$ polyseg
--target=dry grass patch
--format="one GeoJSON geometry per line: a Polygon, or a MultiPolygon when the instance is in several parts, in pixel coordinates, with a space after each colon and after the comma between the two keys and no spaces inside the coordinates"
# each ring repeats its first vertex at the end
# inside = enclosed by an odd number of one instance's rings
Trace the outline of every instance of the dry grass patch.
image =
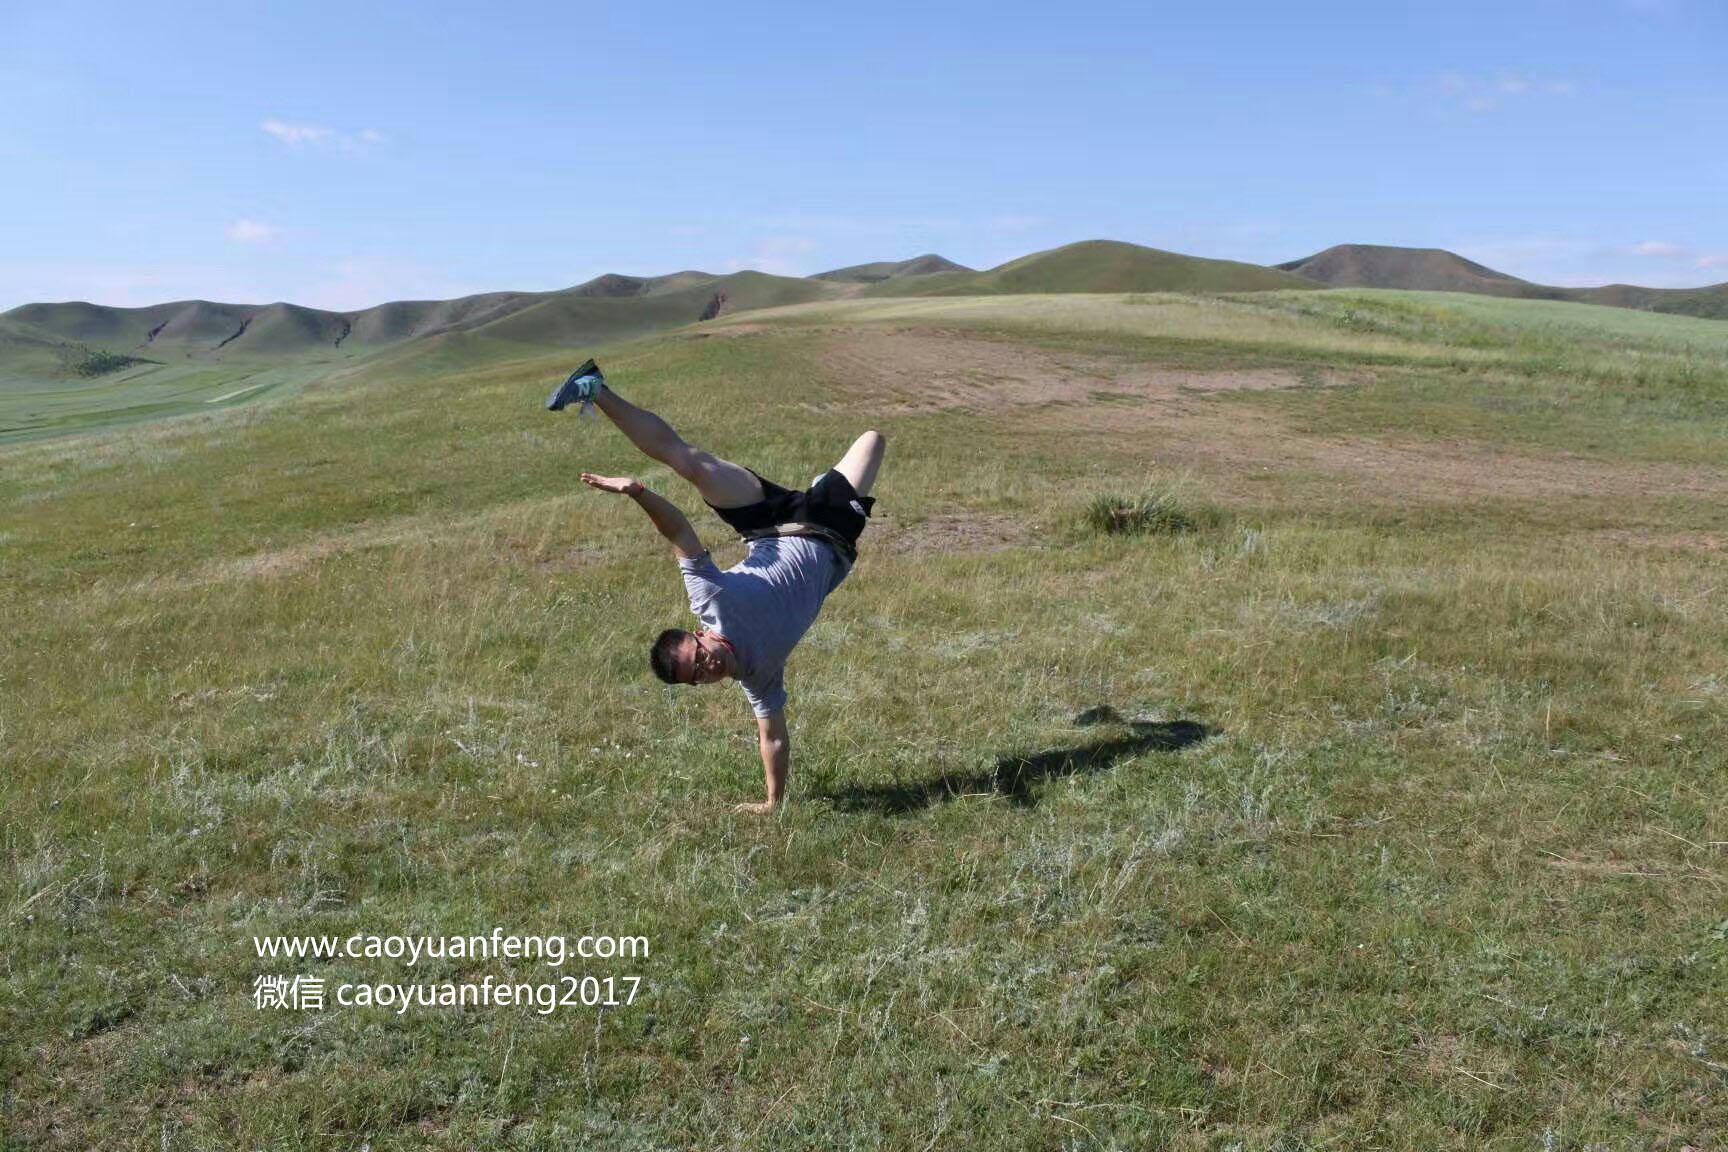
{"type": "MultiPolygon", "coordinates": [[[[935,514],[902,526],[896,525],[883,532],[877,541],[890,553],[918,555],[997,551],[1022,546],[1034,538],[1035,526],[1024,519],[996,514],[973,512],[935,514]]],[[[866,537],[866,545],[872,542],[866,537]]]]}

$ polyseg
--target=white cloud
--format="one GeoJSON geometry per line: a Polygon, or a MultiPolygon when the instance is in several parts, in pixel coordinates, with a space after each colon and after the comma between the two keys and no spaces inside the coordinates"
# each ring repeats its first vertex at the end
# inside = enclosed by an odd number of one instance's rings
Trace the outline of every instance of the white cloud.
{"type": "Polygon", "coordinates": [[[243,218],[235,221],[227,227],[226,232],[229,239],[242,243],[255,244],[268,242],[276,238],[280,233],[280,229],[274,225],[243,218]]]}
{"type": "Polygon", "coordinates": [[[356,134],[339,133],[337,140],[339,147],[346,152],[351,152],[361,147],[383,143],[386,138],[383,134],[374,129],[366,129],[356,134]]]}
{"type": "Polygon", "coordinates": [[[317,146],[332,142],[343,151],[353,151],[361,147],[381,144],[388,138],[377,129],[367,128],[355,133],[340,131],[321,125],[289,122],[277,119],[268,119],[259,124],[262,130],[290,147],[317,146]]]}
{"type": "Polygon", "coordinates": [[[1497,270],[1535,282],[1566,287],[1595,287],[1613,283],[1627,283],[1653,287],[1695,288],[1710,277],[1703,269],[1728,266],[1728,252],[1706,252],[1681,244],[1654,240],[1631,244],[1573,237],[1536,235],[1484,237],[1440,242],[1441,246],[1497,270]]]}
{"type": "MultiPolygon", "coordinates": [[[[1638,256],[1655,258],[1675,264],[1683,264],[1695,269],[1708,269],[1728,266],[1728,253],[1703,251],[1663,241],[1647,241],[1632,246],[1628,251],[1638,256]]],[[[1685,279],[1684,274],[1677,274],[1680,279],[1685,279]]]]}
{"type": "Polygon", "coordinates": [[[1537,97],[1569,97],[1577,94],[1580,88],[1574,81],[1562,78],[1540,78],[1509,72],[1487,75],[1449,71],[1440,74],[1437,79],[1439,89],[1446,102],[1477,113],[1494,110],[1509,101],[1537,97]]]}
{"type": "Polygon", "coordinates": [[[271,119],[263,121],[260,126],[263,131],[292,147],[297,147],[307,144],[319,144],[332,135],[332,129],[316,125],[292,123],[271,119]]]}

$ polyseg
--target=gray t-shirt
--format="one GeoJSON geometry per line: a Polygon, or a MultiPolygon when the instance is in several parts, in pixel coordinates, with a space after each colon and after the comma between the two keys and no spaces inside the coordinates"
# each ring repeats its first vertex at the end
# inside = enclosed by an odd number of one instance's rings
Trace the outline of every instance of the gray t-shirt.
{"type": "Polygon", "coordinates": [[[826,596],[844,581],[848,568],[828,544],[807,537],[777,536],[754,541],[746,558],[733,568],[721,572],[708,553],[679,561],[691,608],[703,626],[727,638],[737,657],[736,675],[757,717],[765,717],[785,706],[784,666],[789,654],[814,621],[826,596]]]}

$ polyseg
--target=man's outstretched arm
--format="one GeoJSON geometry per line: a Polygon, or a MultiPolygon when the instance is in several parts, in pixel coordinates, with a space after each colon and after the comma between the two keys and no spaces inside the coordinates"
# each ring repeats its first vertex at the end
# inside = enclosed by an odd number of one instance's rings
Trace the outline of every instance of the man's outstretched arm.
{"type": "Polygon", "coordinates": [[[737,805],[735,812],[762,814],[774,810],[784,799],[789,772],[790,754],[789,734],[782,711],[777,710],[766,717],[758,717],[759,747],[764,768],[767,800],[762,803],[737,805]]]}
{"type": "Polygon", "coordinates": [[[628,495],[644,510],[660,533],[671,543],[676,554],[682,559],[694,559],[703,554],[704,548],[691,524],[682,512],[668,500],[649,489],[632,477],[608,477],[584,472],[580,477],[584,483],[602,491],[628,495]]]}

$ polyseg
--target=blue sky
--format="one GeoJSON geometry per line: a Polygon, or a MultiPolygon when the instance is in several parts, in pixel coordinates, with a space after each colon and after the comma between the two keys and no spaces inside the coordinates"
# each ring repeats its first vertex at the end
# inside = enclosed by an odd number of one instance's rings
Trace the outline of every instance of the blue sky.
{"type": "Polygon", "coordinates": [[[1209,256],[1273,263],[1344,241],[1439,246],[1547,283],[1689,285],[1728,281],[1728,11],[1722,0],[1462,0],[1444,4],[1238,2],[1188,3],[655,4],[493,3],[198,5],[0,3],[0,307],[59,298],[133,305],[190,297],[355,308],[395,299],[568,286],[600,273],[755,268],[792,275],[933,250],[978,268],[1075,240],[1106,237],[1209,256]]]}

